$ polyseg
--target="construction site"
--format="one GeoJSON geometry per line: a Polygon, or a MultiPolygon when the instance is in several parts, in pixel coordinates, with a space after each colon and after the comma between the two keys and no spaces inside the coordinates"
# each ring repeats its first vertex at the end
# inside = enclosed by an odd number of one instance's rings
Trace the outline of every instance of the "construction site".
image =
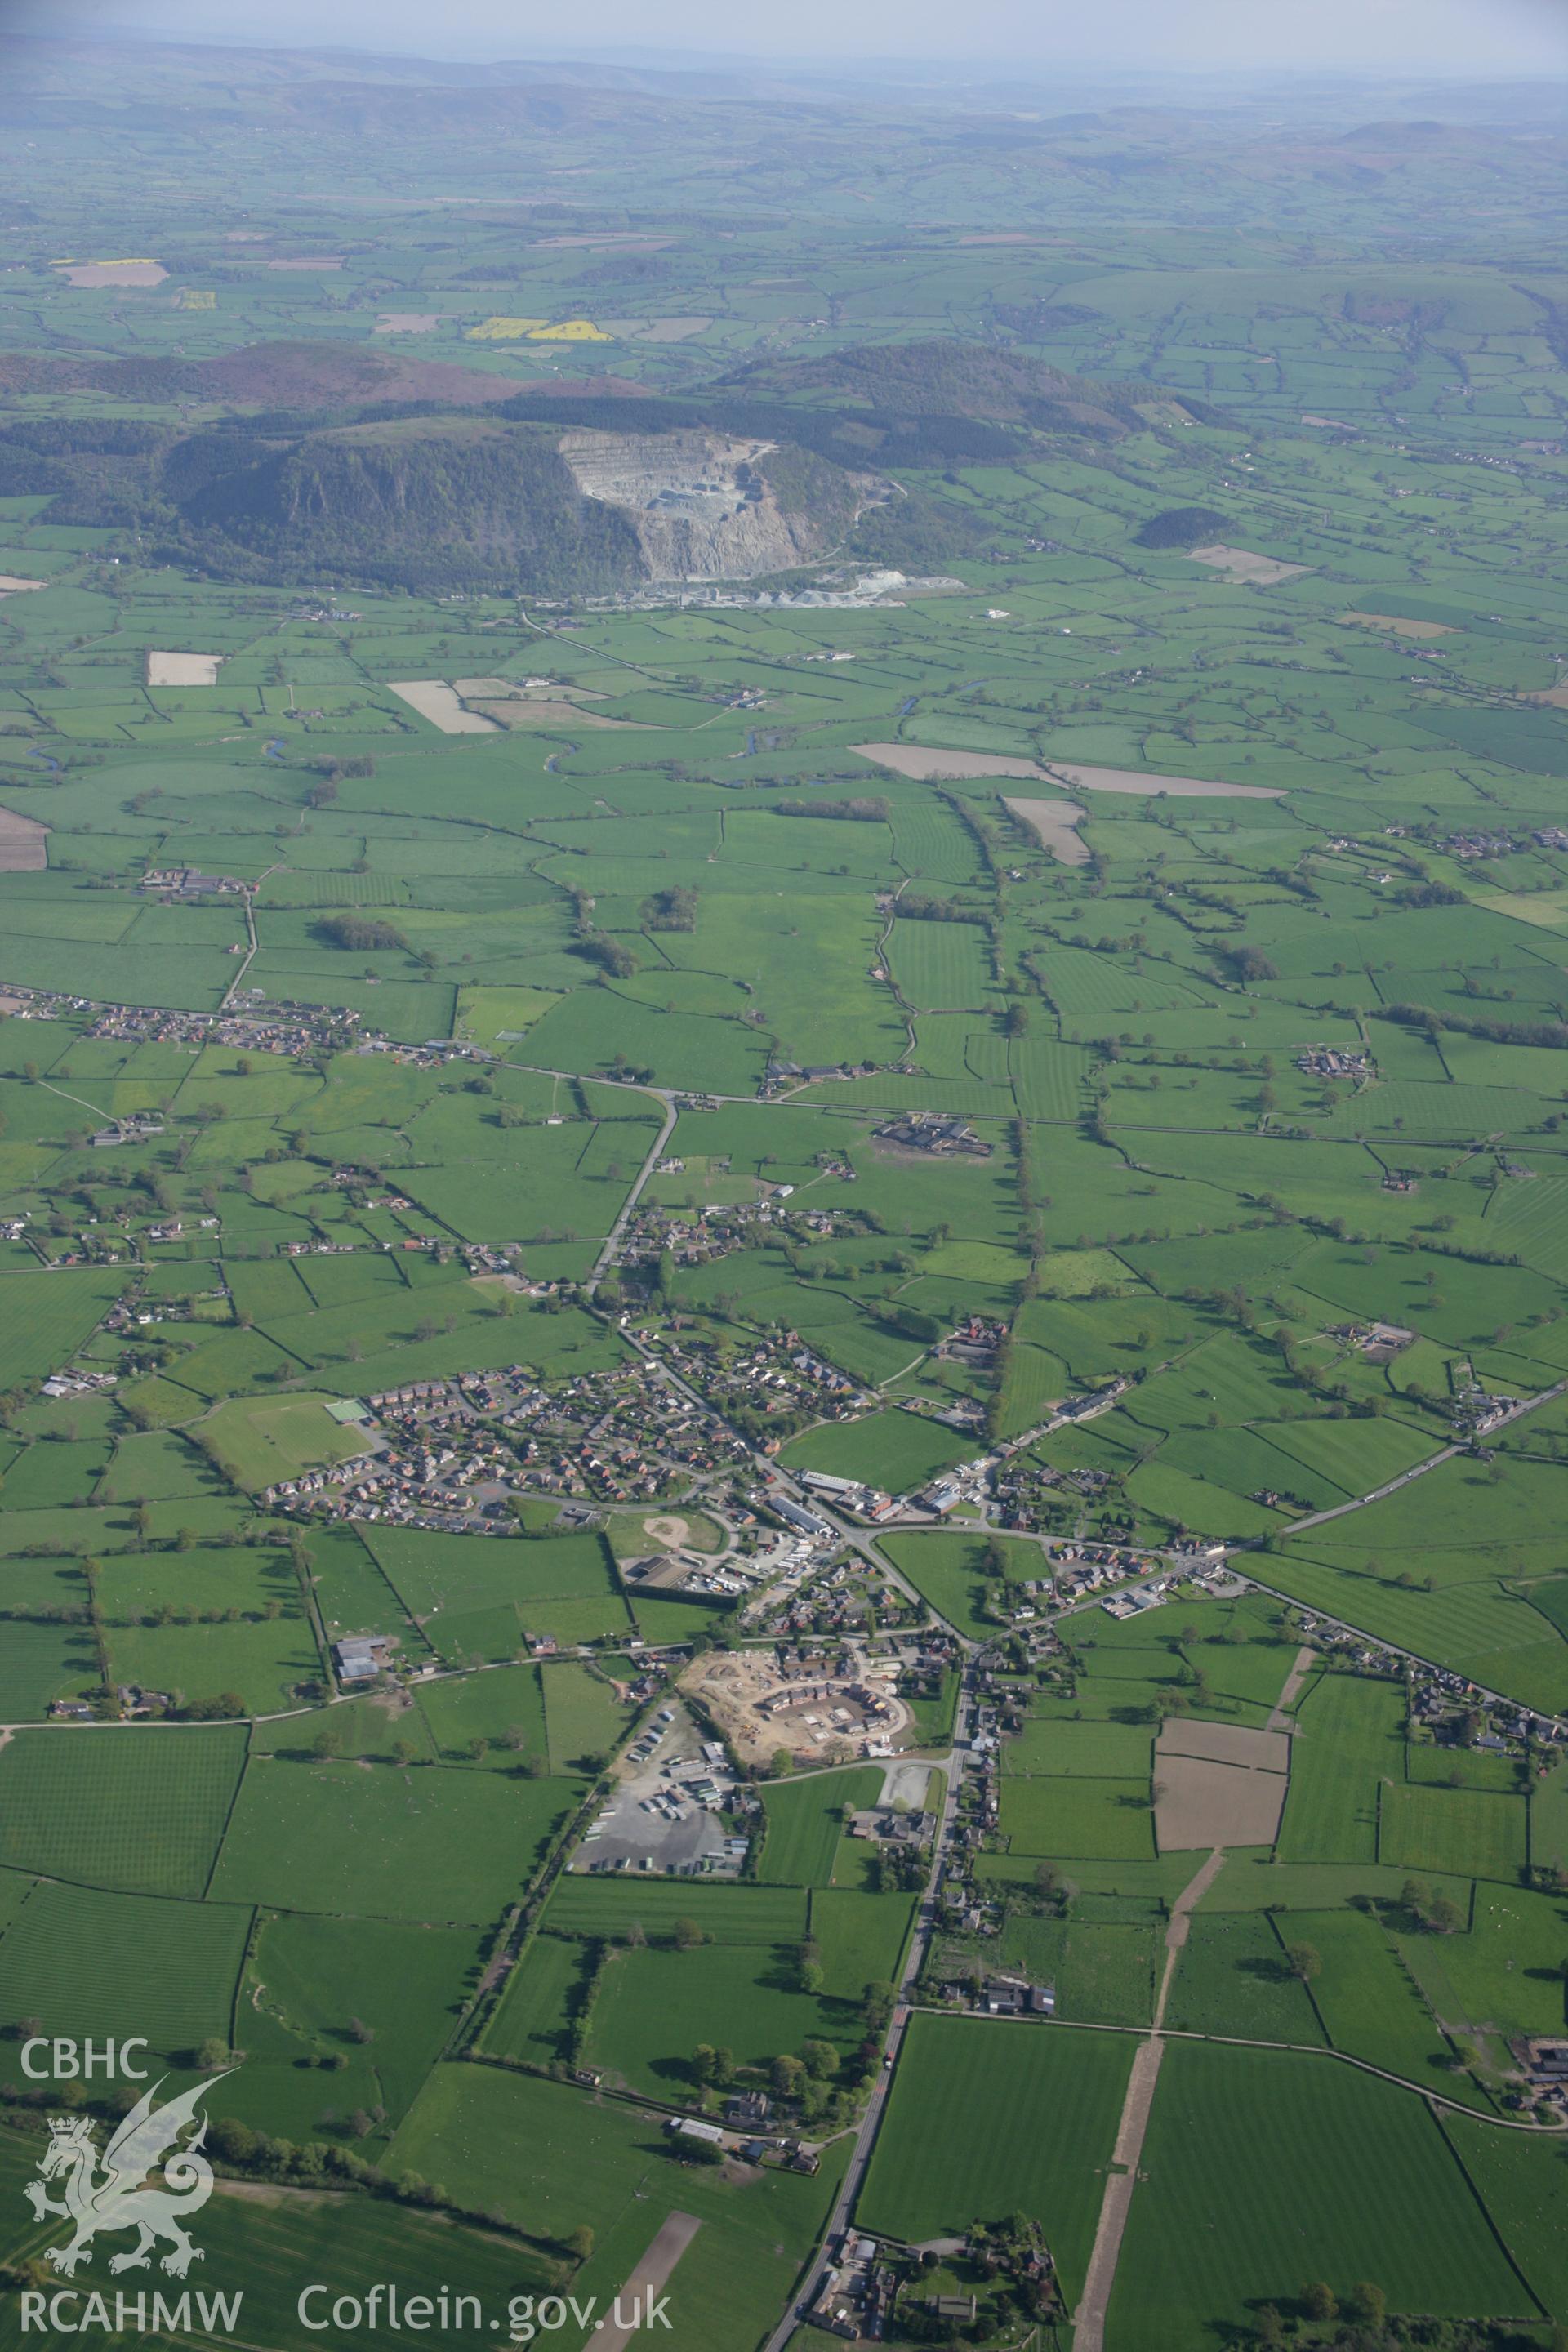
{"type": "Polygon", "coordinates": [[[737,1758],[744,1763],[764,1765],[784,1749],[797,1766],[833,1765],[889,1756],[909,1743],[912,1718],[909,1706],[895,1695],[897,1662],[850,1657],[844,1671],[826,1673],[822,1660],[783,1660],[775,1651],[711,1654],[695,1659],[680,1678],[680,1686],[706,1710],[737,1758]]]}

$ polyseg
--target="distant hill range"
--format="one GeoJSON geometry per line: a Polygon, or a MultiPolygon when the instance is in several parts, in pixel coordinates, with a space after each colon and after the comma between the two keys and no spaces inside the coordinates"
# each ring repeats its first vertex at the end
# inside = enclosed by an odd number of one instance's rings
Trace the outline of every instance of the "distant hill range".
{"type": "Polygon", "coordinates": [[[1106,383],[1079,379],[1010,349],[951,338],[926,338],[907,342],[864,345],[803,360],[756,362],[714,387],[744,396],[788,399],[804,395],[895,418],[950,417],[1110,437],[1138,428],[1146,421],[1141,411],[1169,397],[1151,384],[1106,383]]]}
{"type": "Polygon", "coordinates": [[[758,362],[672,400],[612,373],[574,378],[518,378],[458,363],[420,360],[361,345],[302,340],[262,343],[200,362],[72,354],[0,353],[0,395],[90,391],[146,404],[198,402],[232,409],[349,417],[368,407],[529,405],[528,415],[577,415],[586,402],[642,402],[674,424],[710,423],[743,431],[753,418],[786,424],[796,441],[858,433],[862,448],[900,439],[917,452],[913,463],[931,462],[938,443],[956,456],[990,454],[969,427],[1008,427],[1112,437],[1144,425],[1150,406],[1175,407],[1202,418],[1205,404],[1151,384],[1081,380],[1010,349],[952,338],[929,338],[908,342],[854,346],[825,357],[758,362]]]}
{"type": "Polygon", "coordinates": [[[851,348],[824,358],[759,362],[677,399],[610,375],[542,381],[322,341],[275,341],[195,362],[69,355],[0,354],[0,395],[95,393],[168,412],[166,418],[0,418],[0,495],[56,495],[58,520],[135,529],[164,557],[225,578],[403,585],[423,591],[502,585],[550,595],[605,593],[650,582],[744,579],[794,572],[835,555],[915,571],[942,569],[986,549],[994,527],[918,475],[1037,452],[1040,438],[1101,441],[1205,414],[1147,385],[1091,383],[1003,348],[945,338],[851,348]],[[884,467],[916,476],[894,491],[884,467]],[[210,410],[199,425],[185,414],[194,403],[210,410]]]}
{"type": "MultiPolygon", "coordinates": [[[[300,340],[267,342],[200,362],[90,355],[0,353],[0,395],[91,391],[144,404],[196,401],[229,408],[316,412],[327,409],[352,411],[368,404],[431,404],[463,407],[500,404],[527,387],[517,380],[458,363],[423,361],[356,344],[300,340]]],[[[580,379],[584,396],[641,397],[641,388],[628,380],[603,376],[580,379]]],[[[558,389],[558,378],[539,379],[539,388],[558,389]]]]}

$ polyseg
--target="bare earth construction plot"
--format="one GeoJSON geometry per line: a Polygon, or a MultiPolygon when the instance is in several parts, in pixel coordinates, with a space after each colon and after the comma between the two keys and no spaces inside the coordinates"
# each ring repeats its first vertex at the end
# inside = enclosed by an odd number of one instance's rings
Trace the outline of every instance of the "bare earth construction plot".
{"type": "Polygon", "coordinates": [[[1000,776],[1043,782],[1051,781],[1046,772],[1032,761],[996,754],[948,750],[894,742],[856,744],[852,751],[911,780],[923,782],[1000,776]]]}
{"type": "Polygon", "coordinates": [[[34,872],[45,870],[47,864],[47,842],[49,829],[46,824],[0,806],[0,872],[34,872]]]}
{"type": "MultiPolygon", "coordinates": [[[[868,743],[850,747],[858,753],[913,781],[933,782],[1004,777],[1059,784],[1074,790],[1111,794],[1205,798],[1280,799],[1284,794],[1278,789],[1103,767],[1035,761],[1012,757],[895,743],[868,743]]],[[[1026,809],[1054,808],[1056,803],[1007,803],[1023,814],[1026,809]]],[[[1035,825],[1034,815],[1025,820],[1035,825]]]]}
{"type": "Polygon", "coordinates": [[[1047,762],[1044,775],[1081,791],[1127,795],[1276,800],[1284,796],[1278,789],[1135,771],[1047,762]]]}
{"type": "Polygon", "coordinates": [[[1268,586],[1303,575],[1310,567],[1282,562],[1259,553],[1218,542],[1192,550],[1190,560],[1223,572],[1228,579],[1239,584],[1268,586]]]}
{"type": "Polygon", "coordinates": [[[74,288],[94,289],[156,287],[170,274],[156,259],[132,259],[57,265],[67,282],[74,288]]]}
{"type": "Polygon", "coordinates": [[[441,680],[390,681],[388,690],[401,698],[445,735],[489,734],[501,731],[497,721],[465,708],[454,687],[441,680]]]}
{"type": "Polygon", "coordinates": [[[1089,853],[1078,830],[1087,813],[1074,802],[1005,797],[1005,806],[1029,827],[1063,865],[1080,866],[1088,863],[1089,853]]]}
{"type": "Polygon", "coordinates": [[[827,1666],[813,1674],[784,1675],[768,1653],[734,1652],[698,1659],[682,1680],[712,1717],[742,1762],[764,1763],[784,1748],[802,1766],[846,1761],[854,1755],[885,1752],[906,1735],[913,1717],[906,1703],[892,1694],[892,1679],[884,1669],[845,1673],[827,1666]]]}
{"type": "Polygon", "coordinates": [[[506,729],[574,727],[637,730],[639,722],[613,719],[583,706],[603,697],[572,688],[530,680],[520,685],[499,677],[455,679],[451,690],[466,708],[506,729]]]}
{"type": "Polygon", "coordinates": [[[146,656],[146,683],[152,688],[202,688],[215,685],[224,656],[169,651],[149,651],[146,656]]]}
{"type": "Polygon", "coordinates": [[[1161,1852],[1271,1844],[1277,1835],[1288,1783],[1289,1740],[1284,1733],[1206,1722],[1167,1721],[1156,1746],[1154,1777],[1156,1832],[1161,1852]]]}
{"type": "Polygon", "coordinates": [[[1352,611],[1341,615],[1341,625],[1363,627],[1415,640],[1424,640],[1456,635],[1458,631],[1451,625],[1432,621],[1405,618],[1382,613],[1352,611]]]}

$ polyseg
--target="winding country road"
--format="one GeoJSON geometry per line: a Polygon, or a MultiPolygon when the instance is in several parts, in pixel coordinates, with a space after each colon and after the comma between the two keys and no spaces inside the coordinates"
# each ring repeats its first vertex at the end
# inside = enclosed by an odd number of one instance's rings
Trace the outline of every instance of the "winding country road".
{"type": "MultiPolygon", "coordinates": [[[[1466,1444],[1452,1444],[1441,1449],[1375,1489],[1336,1507],[1298,1519],[1280,1531],[1281,1540],[1353,1513],[1394,1494],[1444,1463],[1470,1450],[1466,1444]]],[[[1568,1378],[1510,1408],[1487,1433],[1488,1436],[1536,1411],[1568,1391],[1568,1378]]]]}
{"type": "Polygon", "coordinates": [[[677,1100],[668,1090],[648,1087],[638,1089],[654,1095],[663,1103],[663,1122],[658,1137],[649,1150],[595,1260],[586,1286],[592,1295],[615,1257],[621,1240],[645,1187],[673,1133],[679,1114],[677,1100]]]}

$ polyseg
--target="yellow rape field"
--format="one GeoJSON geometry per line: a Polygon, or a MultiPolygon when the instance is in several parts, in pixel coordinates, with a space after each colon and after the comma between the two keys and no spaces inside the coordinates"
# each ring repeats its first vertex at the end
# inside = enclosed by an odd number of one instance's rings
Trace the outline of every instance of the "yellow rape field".
{"type": "Polygon", "coordinates": [[[491,341],[527,340],[583,341],[612,340],[589,320],[574,319],[556,323],[540,319],[492,317],[466,331],[466,339],[491,341]]]}
{"type": "Polygon", "coordinates": [[[534,319],[492,317],[466,331],[466,339],[500,341],[521,339],[546,326],[549,321],[534,319]]]}

